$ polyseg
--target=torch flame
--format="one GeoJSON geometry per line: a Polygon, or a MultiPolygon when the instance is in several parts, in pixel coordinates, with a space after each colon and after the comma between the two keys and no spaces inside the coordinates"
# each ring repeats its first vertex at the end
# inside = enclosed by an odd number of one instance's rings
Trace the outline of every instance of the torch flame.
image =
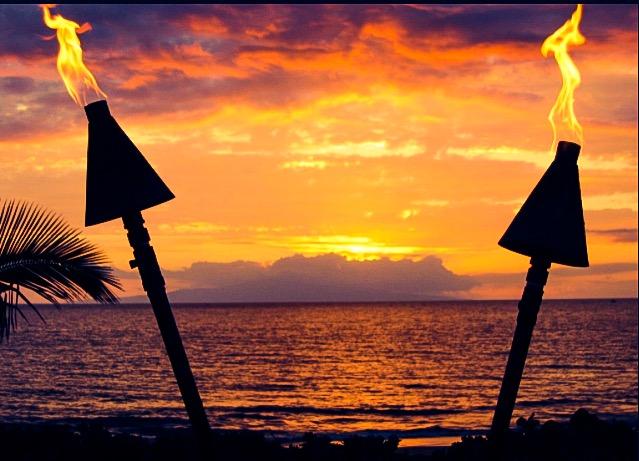
{"type": "Polygon", "coordinates": [[[584,44],[586,40],[579,30],[583,7],[582,3],[578,4],[570,19],[543,42],[540,53],[546,58],[549,53],[553,54],[559,66],[562,77],[562,86],[559,94],[548,116],[553,130],[553,138],[552,151],[557,141],[557,129],[555,121],[556,116],[577,136],[579,143],[583,145],[583,130],[574,113],[574,92],[581,82],[581,76],[579,71],[568,52],[569,46],[584,44]]]}
{"type": "Polygon", "coordinates": [[[67,19],[58,14],[51,16],[50,8],[56,5],[47,4],[39,6],[43,9],[43,18],[46,25],[50,28],[56,30],[56,34],[60,47],[57,59],[57,68],[69,94],[76,103],[82,106],[87,105],[87,90],[92,89],[98,98],[106,98],[106,94],[100,89],[94,76],[85,65],[82,57],[83,53],[78,35],[92,29],[90,24],[86,23],[81,26],[75,22],[67,19]]]}

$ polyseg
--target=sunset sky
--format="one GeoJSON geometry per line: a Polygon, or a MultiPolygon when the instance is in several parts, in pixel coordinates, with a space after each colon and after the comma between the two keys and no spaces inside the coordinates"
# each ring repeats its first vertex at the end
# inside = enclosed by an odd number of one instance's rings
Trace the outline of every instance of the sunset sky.
{"type": "MultiPolygon", "coordinates": [[[[496,245],[516,212],[552,160],[552,132],[547,116],[562,83],[555,59],[541,56],[541,42],[571,17],[575,5],[303,5],[125,5],[60,5],[52,11],[80,23],[89,22],[94,29],[81,35],[86,62],[106,94],[113,115],[178,198],[144,213],[160,263],[167,273],[168,290],[259,285],[265,281],[316,280],[319,284],[393,292],[418,293],[426,297],[519,298],[529,260],[496,245]]],[[[546,293],[550,297],[636,297],[637,276],[637,5],[585,5],[581,30],[588,41],[570,51],[583,77],[576,94],[575,112],[585,131],[579,166],[591,268],[575,270],[553,265],[546,293]]],[[[62,214],[72,226],[83,227],[87,133],[85,112],[70,99],[56,70],[57,43],[36,5],[1,5],[0,10],[0,197],[32,200],[62,214]]],[[[142,293],[137,274],[127,268],[132,255],[120,220],[85,229],[85,235],[108,254],[130,295],[142,293]]]]}

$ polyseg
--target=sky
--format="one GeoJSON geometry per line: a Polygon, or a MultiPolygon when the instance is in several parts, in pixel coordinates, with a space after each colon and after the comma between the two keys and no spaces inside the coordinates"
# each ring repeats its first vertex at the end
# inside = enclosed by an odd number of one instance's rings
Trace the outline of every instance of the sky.
{"type": "MultiPolygon", "coordinates": [[[[562,83],[555,59],[541,56],[541,42],[571,17],[575,5],[419,5],[60,5],[52,10],[81,24],[88,21],[93,29],[81,35],[85,60],[108,99],[112,114],[175,194],[177,199],[143,212],[170,291],[180,289],[186,300],[198,293],[213,300],[329,299],[519,298],[529,258],[498,247],[497,242],[552,159],[552,130],[547,118],[562,83]]],[[[570,51],[583,79],[575,94],[575,111],[585,133],[579,164],[590,268],[582,269],[552,266],[546,297],[637,297],[637,5],[585,5],[581,29],[587,43],[570,51]]],[[[59,213],[72,225],[83,229],[87,132],[85,113],[68,95],[56,70],[57,43],[36,5],[0,5],[0,197],[31,200],[59,213]]],[[[137,274],[127,267],[132,256],[120,220],[84,229],[84,235],[106,252],[126,288],[123,297],[143,293],[137,274]]]]}

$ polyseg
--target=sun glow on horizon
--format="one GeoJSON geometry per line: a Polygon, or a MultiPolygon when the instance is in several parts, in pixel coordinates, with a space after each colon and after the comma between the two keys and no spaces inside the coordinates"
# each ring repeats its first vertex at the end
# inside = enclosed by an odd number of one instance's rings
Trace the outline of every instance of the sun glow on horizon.
{"type": "Polygon", "coordinates": [[[296,252],[308,255],[335,254],[343,256],[348,260],[378,260],[386,257],[405,258],[416,257],[421,256],[422,248],[415,246],[392,245],[376,241],[368,237],[360,236],[334,235],[322,235],[320,236],[294,236],[289,238],[286,245],[296,252]]]}

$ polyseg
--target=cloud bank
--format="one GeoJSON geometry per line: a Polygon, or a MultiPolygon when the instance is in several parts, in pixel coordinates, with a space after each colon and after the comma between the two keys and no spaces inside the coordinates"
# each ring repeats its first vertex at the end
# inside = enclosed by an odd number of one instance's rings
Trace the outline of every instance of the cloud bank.
{"type": "MultiPolygon", "coordinates": [[[[196,263],[181,271],[165,271],[166,278],[189,288],[170,292],[169,296],[172,302],[341,302],[412,301],[456,298],[476,284],[470,277],[458,275],[445,268],[440,258],[429,256],[418,261],[381,259],[372,261],[350,261],[341,255],[327,254],[313,257],[298,255],[280,259],[271,265],[263,266],[253,262],[213,263],[196,263]]],[[[136,297],[132,301],[144,301],[144,298],[136,297]]]]}
{"type": "MultiPolygon", "coordinates": [[[[525,267],[518,273],[487,273],[470,276],[456,274],[445,267],[441,259],[434,256],[428,256],[416,261],[405,259],[395,261],[388,259],[369,261],[349,260],[337,254],[327,254],[311,257],[297,255],[280,259],[269,265],[261,265],[255,262],[239,261],[228,263],[198,262],[182,270],[164,270],[169,289],[176,286],[184,287],[168,294],[173,303],[262,303],[295,302],[368,302],[419,301],[475,298],[494,299],[515,298],[511,293],[504,295],[504,287],[519,286],[521,290],[525,282],[525,267]]],[[[633,263],[614,263],[596,265],[588,269],[552,267],[546,297],[569,298],[598,297],[598,293],[607,291],[611,297],[636,297],[636,285],[634,281],[637,265],[633,263]]],[[[137,279],[137,273],[119,271],[120,278],[137,279]]],[[[147,302],[145,297],[124,298],[123,302],[147,302]]]]}

